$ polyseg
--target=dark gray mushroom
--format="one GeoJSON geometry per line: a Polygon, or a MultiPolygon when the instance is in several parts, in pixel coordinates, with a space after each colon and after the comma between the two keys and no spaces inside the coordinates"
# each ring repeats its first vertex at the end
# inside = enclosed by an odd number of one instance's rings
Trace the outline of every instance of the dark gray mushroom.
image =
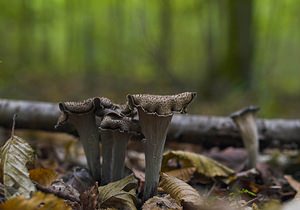
{"type": "Polygon", "coordinates": [[[255,106],[250,106],[233,113],[230,116],[233,120],[238,128],[240,133],[243,140],[243,142],[248,154],[248,168],[255,168],[257,163],[259,148],[259,140],[257,127],[255,119],[255,115],[259,108],[255,106]]]}
{"type": "Polygon", "coordinates": [[[138,112],[139,119],[139,123],[141,127],[142,132],[146,139],[145,152],[146,167],[145,172],[145,180],[144,193],[143,197],[144,201],[153,196],[157,194],[157,189],[159,178],[159,172],[161,168],[161,164],[163,151],[169,124],[173,116],[173,112],[186,113],[186,109],[189,103],[193,100],[197,93],[187,92],[182,94],[161,96],[162,95],[151,95],[145,94],[129,95],[127,96],[129,107],[132,109],[136,108],[138,112]]]}
{"type": "Polygon", "coordinates": [[[102,142],[102,152],[103,156],[102,171],[102,184],[106,184],[112,181],[115,181],[124,178],[125,160],[126,150],[128,142],[133,135],[138,136],[140,132],[139,131],[140,129],[138,123],[130,118],[126,117],[121,117],[117,115],[110,113],[104,117],[100,125],[100,130],[102,142]]]}
{"type": "Polygon", "coordinates": [[[62,113],[58,120],[56,127],[67,122],[73,125],[76,129],[78,133],[80,138],[80,142],[82,143],[87,160],[88,166],[90,170],[92,176],[95,181],[100,181],[101,177],[100,155],[99,142],[99,134],[98,129],[96,125],[95,118],[95,112],[100,109],[104,109],[102,108],[100,98],[91,98],[81,102],[67,102],[59,103],[59,107],[62,113]]]}

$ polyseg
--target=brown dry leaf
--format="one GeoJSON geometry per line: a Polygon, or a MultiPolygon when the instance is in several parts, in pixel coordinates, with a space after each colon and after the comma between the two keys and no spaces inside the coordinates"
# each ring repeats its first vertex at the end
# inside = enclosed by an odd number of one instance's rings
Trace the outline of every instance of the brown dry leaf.
{"type": "Polygon", "coordinates": [[[177,204],[176,200],[174,199],[169,195],[165,195],[162,197],[155,196],[151,198],[145,202],[142,208],[142,210],[182,210],[182,208],[181,206],[177,204]]]}
{"type": "Polygon", "coordinates": [[[29,171],[29,175],[31,180],[38,183],[39,184],[43,186],[50,186],[52,182],[56,179],[58,175],[57,174],[53,169],[37,168],[29,171]]]}
{"type": "Polygon", "coordinates": [[[182,180],[186,182],[189,182],[193,176],[194,172],[195,174],[196,168],[194,167],[189,167],[187,168],[177,169],[166,172],[169,176],[172,176],[182,180]]]}
{"type": "Polygon", "coordinates": [[[159,186],[167,193],[178,202],[185,206],[187,205],[195,208],[201,210],[204,206],[204,201],[203,199],[196,190],[189,185],[183,181],[175,177],[170,176],[164,173],[161,173],[161,177],[159,186]]]}
{"type": "Polygon", "coordinates": [[[72,210],[70,207],[65,204],[63,200],[51,194],[45,194],[41,192],[36,192],[30,199],[26,199],[22,196],[19,196],[8,200],[1,204],[0,205],[0,209],[3,210],[72,210]]]}
{"type": "Polygon", "coordinates": [[[213,178],[214,177],[228,177],[234,174],[233,170],[212,159],[202,155],[190,152],[180,151],[170,151],[166,153],[163,155],[162,167],[161,171],[166,172],[174,169],[168,165],[168,161],[172,159],[179,161],[182,163],[182,168],[186,168],[195,167],[197,172],[198,173],[207,177],[213,178]]]}
{"type": "Polygon", "coordinates": [[[99,187],[98,189],[99,193],[99,201],[98,205],[102,208],[119,208],[125,210],[136,210],[136,206],[135,205],[137,202],[136,194],[136,190],[138,186],[138,180],[133,176],[135,175],[131,175],[126,177],[121,180],[107,184],[107,185],[99,187]]]}
{"type": "Polygon", "coordinates": [[[297,194],[296,194],[294,199],[300,200],[300,183],[291,176],[289,175],[285,175],[284,177],[287,181],[292,187],[293,189],[297,191],[297,194]]]}
{"type": "Polygon", "coordinates": [[[88,210],[93,210],[97,209],[98,200],[99,194],[98,189],[98,185],[97,183],[88,190],[82,193],[80,196],[81,205],[81,209],[88,210]]]}
{"type": "Polygon", "coordinates": [[[0,170],[2,171],[4,188],[6,198],[9,198],[13,196],[22,195],[29,199],[30,193],[36,191],[36,189],[29,177],[29,173],[26,166],[27,163],[33,162],[34,158],[34,152],[30,145],[26,141],[19,137],[14,135],[13,132],[11,138],[7,140],[7,142],[1,147],[0,152],[1,159],[0,166],[0,170]]]}

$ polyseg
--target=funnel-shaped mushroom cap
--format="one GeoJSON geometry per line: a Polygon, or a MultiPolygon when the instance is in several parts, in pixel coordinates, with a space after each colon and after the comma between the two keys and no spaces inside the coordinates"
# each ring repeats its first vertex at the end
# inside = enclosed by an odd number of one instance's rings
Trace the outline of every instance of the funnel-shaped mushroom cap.
{"type": "Polygon", "coordinates": [[[127,117],[120,117],[116,115],[112,114],[107,114],[103,119],[100,125],[100,128],[103,130],[111,130],[128,133],[136,134],[141,133],[141,129],[137,121],[127,117]]]}
{"type": "Polygon", "coordinates": [[[67,102],[59,103],[59,107],[62,113],[58,120],[56,127],[65,123],[68,122],[73,125],[76,129],[79,135],[81,143],[82,143],[87,160],[88,165],[94,180],[100,181],[101,172],[100,169],[100,161],[99,140],[99,136],[98,129],[96,125],[95,114],[96,110],[103,109],[103,107],[100,102],[101,102],[99,98],[92,98],[79,102],[67,102]]]}
{"type": "Polygon", "coordinates": [[[62,113],[61,114],[58,119],[58,121],[56,127],[61,125],[65,123],[67,121],[70,114],[87,114],[93,112],[94,112],[98,109],[103,109],[103,106],[102,106],[99,98],[90,98],[83,101],[75,102],[63,102],[59,103],[59,107],[62,113]]]}
{"type": "Polygon", "coordinates": [[[184,92],[186,93],[182,93],[174,95],[155,95],[143,94],[127,95],[128,102],[129,106],[131,109],[140,107],[141,108],[142,108],[144,112],[158,115],[163,116],[172,115],[173,112],[186,113],[186,109],[189,103],[193,100],[197,93],[193,92],[184,92]]]}
{"type": "Polygon", "coordinates": [[[110,99],[103,97],[99,97],[99,101],[102,107],[106,108],[110,108],[114,107],[114,105],[111,101],[110,99]]]}
{"type": "Polygon", "coordinates": [[[260,108],[256,106],[249,106],[247,107],[242,109],[231,114],[230,117],[234,120],[238,119],[238,118],[246,116],[248,114],[249,114],[253,115],[257,113],[257,110],[258,112],[260,108]]]}
{"type": "Polygon", "coordinates": [[[133,109],[131,109],[127,101],[125,104],[118,105],[118,109],[123,116],[124,114],[124,116],[133,118],[137,116],[137,111],[133,109]]]}

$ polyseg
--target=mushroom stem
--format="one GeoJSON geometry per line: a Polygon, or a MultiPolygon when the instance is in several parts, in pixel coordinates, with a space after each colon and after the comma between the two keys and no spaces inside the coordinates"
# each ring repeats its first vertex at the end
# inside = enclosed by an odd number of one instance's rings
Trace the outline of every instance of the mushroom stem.
{"type": "Polygon", "coordinates": [[[148,200],[151,197],[157,194],[157,188],[159,180],[159,172],[161,168],[161,164],[163,151],[168,129],[170,122],[172,118],[172,115],[164,116],[159,116],[156,114],[150,114],[145,112],[140,108],[138,108],[139,120],[142,132],[146,138],[145,153],[146,166],[145,173],[145,180],[144,193],[143,197],[144,201],[148,200]]]}
{"type": "Polygon", "coordinates": [[[92,98],[79,102],[67,102],[59,103],[59,108],[62,113],[59,117],[56,127],[58,127],[68,122],[73,125],[76,129],[79,135],[80,141],[82,143],[87,161],[88,166],[92,176],[95,181],[101,181],[100,151],[99,147],[100,135],[96,124],[95,113],[96,109],[102,109],[101,102],[99,98],[92,98]]]}
{"type": "Polygon", "coordinates": [[[242,137],[244,145],[247,151],[249,157],[248,160],[248,168],[255,168],[257,162],[259,150],[259,142],[258,131],[255,119],[255,114],[258,110],[260,108],[252,106],[250,106],[246,108],[232,114],[231,117],[237,126],[242,137]]]}
{"type": "Polygon", "coordinates": [[[102,152],[102,168],[101,185],[104,185],[110,183],[112,180],[112,170],[113,152],[113,139],[111,131],[103,130],[101,130],[101,138],[102,144],[101,148],[102,152]]]}
{"type": "MultiPolygon", "coordinates": [[[[78,117],[74,117],[73,123],[77,129],[79,136],[81,144],[82,142],[83,147],[86,157],[88,165],[89,168],[92,176],[95,181],[100,181],[101,173],[100,159],[99,142],[99,133],[95,122],[95,118],[93,115],[87,114],[89,115],[83,114],[82,116],[78,117]]],[[[73,118],[71,115],[70,118],[73,118]]]]}
{"type": "Polygon", "coordinates": [[[121,179],[125,177],[124,176],[126,150],[129,138],[130,137],[128,133],[125,133],[117,131],[112,131],[114,132],[113,136],[114,140],[113,151],[113,159],[112,168],[113,166],[112,175],[112,181],[116,181],[121,179]]]}

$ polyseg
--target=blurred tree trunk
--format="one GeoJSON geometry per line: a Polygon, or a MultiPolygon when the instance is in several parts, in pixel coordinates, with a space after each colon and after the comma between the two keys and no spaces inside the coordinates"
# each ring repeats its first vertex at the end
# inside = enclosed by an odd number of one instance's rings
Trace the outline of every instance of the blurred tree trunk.
{"type": "Polygon", "coordinates": [[[84,85],[85,93],[91,95],[95,95],[97,92],[97,77],[98,69],[96,58],[96,51],[97,45],[96,47],[95,26],[95,20],[92,5],[90,5],[94,2],[90,2],[88,5],[85,1],[81,6],[82,10],[84,14],[83,15],[84,19],[82,31],[82,36],[84,48],[84,81],[84,85]]]}
{"type": "Polygon", "coordinates": [[[172,57],[172,40],[173,38],[172,33],[173,17],[172,0],[159,0],[159,4],[160,9],[159,14],[159,35],[158,44],[155,50],[154,55],[154,61],[156,64],[156,69],[159,75],[158,78],[162,76],[164,77],[163,80],[169,83],[166,85],[170,85],[174,88],[179,88],[183,86],[181,81],[175,77],[172,71],[171,61],[172,57]]]}
{"type": "Polygon", "coordinates": [[[28,68],[32,66],[30,64],[32,60],[31,56],[33,54],[29,52],[33,51],[32,50],[32,36],[33,20],[34,16],[33,12],[30,7],[31,2],[30,1],[22,0],[20,3],[19,19],[18,26],[19,31],[18,34],[19,35],[18,40],[18,61],[17,70],[19,71],[23,71],[25,67],[26,68],[28,68]]]}
{"type": "MultiPolygon", "coordinates": [[[[206,20],[204,32],[204,46],[206,54],[205,67],[206,73],[206,77],[204,81],[200,85],[200,89],[205,98],[209,98],[208,99],[213,97],[215,92],[219,92],[215,89],[219,87],[218,86],[214,84],[216,79],[217,77],[218,79],[218,72],[220,60],[220,58],[216,52],[216,50],[221,49],[217,47],[216,46],[216,42],[214,39],[214,33],[217,33],[215,32],[213,26],[213,25],[217,24],[215,23],[213,18],[214,14],[210,11],[217,11],[215,10],[220,8],[216,7],[219,2],[214,0],[210,0],[206,2],[205,6],[202,1],[198,1],[198,9],[201,14],[201,9],[202,11],[204,6],[206,10],[206,20]]],[[[203,46],[203,42],[201,42],[201,47],[203,46]]]]}
{"type": "Polygon", "coordinates": [[[225,61],[225,67],[222,75],[227,81],[229,85],[234,86],[238,86],[244,89],[251,89],[252,71],[253,49],[254,42],[253,37],[253,21],[252,17],[253,13],[253,0],[228,0],[227,8],[228,14],[228,20],[227,51],[225,61]]]}
{"type": "Polygon", "coordinates": [[[49,24],[47,24],[49,21],[49,19],[51,12],[50,10],[52,10],[51,4],[49,4],[49,1],[42,1],[42,3],[43,19],[40,27],[41,29],[42,37],[42,41],[40,51],[40,62],[44,65],[40,65],[43,66],[46,70],[51,71],[52,69],[51,55],[52,56],[50,49],[50,44],[49,46],[50,40],[49,32],[48,28],[49,24]]]}
{"type": "Polygon", "coordinates": [[[66,17],[64,22],[65,26],[66,41],[65,42],[65,52],[67,56],[66,57],[64,69],[73,69],[73,67],[75,71],[75,67],[73,65],[73,61],[77,61],[76,56],[75,58],[76,48],[74,47],[74,43],[76,43],[75,37],[76,35],[73,24],[74,24],[74,6],[75,4],[73,2],[69,1],[65,1],[64,10],[64,14],[66,17]]]}
{"type": "Polygon", "coordinates": [[[253,0],[229,0],[225,2],[215,1],[211,1],[207,2],[207,8],[209,11],[206,18],[207,19],[205,39],[205,47],[207,59],[206,60],[206,73],[207,71],[206,79],[200,87],[205,97],[210,97],[212,98],[219,97],[219,91],[222,90],[224,95],[234,88],[240,88],[244,90],[251,90],[252,76],[253,46],[254,45],[253,34],[253,22],[252,18],[253,12],[253,0]],[[214,37],[214,33],[222,33],[224,34],[222,42],[217,45],[217,41],[214,37]],[[227,26],[226,31],[222,29],[220,23],[222,25],[224,16],[227,17],[227,26]],[[216,13],[220,13],[219,18],[217,18],[218,23],[215,22],[213,18],[216,13]],[[221,30],[215,30],[212,26],[215,24],[219,24],[218,26],[221,30]],[[224,55],[221,53],[223,45],[225,49],[224,55]],[[226,12],[224,13],[224,7],[226,12]],[[215,13],[212,11],[218,11],[215,13]]]}
{"type": "Polygon", "coordinates": [[[172,39],[172,11],[171,4],[170,0],[162,0],[160,4],[160,32],[159,43],[157,51],[157,62],[160,68],[161,69],[166,72],[170,72],[171,67],[170,66],[171,51],[172,39]]]}

